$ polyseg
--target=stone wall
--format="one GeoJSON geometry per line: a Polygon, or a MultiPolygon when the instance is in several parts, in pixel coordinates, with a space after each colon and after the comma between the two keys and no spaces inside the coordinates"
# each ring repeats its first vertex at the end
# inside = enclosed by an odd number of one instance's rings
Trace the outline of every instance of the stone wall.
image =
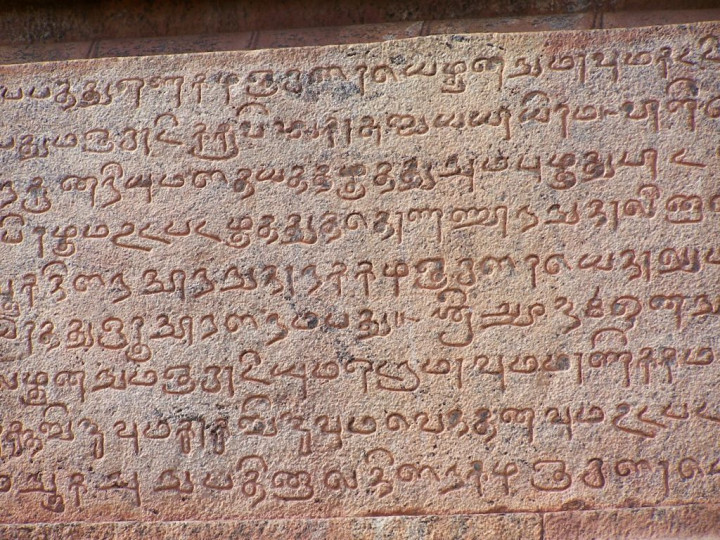
{"type": "Polygon", "coordinates": [[[66,34],[77,41],[5,45],[0,83],[0,538],[712,538],[720,535],[720,400],[720,180],[720,27],[717,10],[614,13],[596,8],[576,14],[385,23],[309,30],[261,30],[205,36],[147,37],[66,34]]]}

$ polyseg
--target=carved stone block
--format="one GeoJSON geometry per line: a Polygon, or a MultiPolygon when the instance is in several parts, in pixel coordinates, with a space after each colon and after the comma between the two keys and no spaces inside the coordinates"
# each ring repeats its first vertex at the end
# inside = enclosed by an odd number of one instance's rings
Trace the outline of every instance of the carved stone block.
{"type": "Polygon", "coordinates": [[[720,26],[716,22],[651,28],[524,34],[454,34],[354,45],[5,65],[0,82],[0,518],[2,537],[288,537],[377,538],[381,530],[394,537],[531,538],[717,534],[720,470],[720,359],[720,26]]]}

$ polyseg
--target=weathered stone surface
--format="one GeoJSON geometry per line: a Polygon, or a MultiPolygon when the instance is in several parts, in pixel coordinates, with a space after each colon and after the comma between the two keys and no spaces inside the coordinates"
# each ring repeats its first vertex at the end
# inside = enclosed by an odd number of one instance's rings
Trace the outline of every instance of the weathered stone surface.
{"type": "Polygon", "coordinates": [[[612,538],[633,540],[655,538],[716,539],[720,533],[720,514],[717,506],[688,505],[688,506],[644,508],[617,510],[551,513],[544,516],[543,535],[547,539],[612,538]]]}
{"type": "Polygon", "coordinates": [[[212,522],[80,523],[24,525],[0,525],[0,537],[4,540],[20,540],[41,538],[51,540],[142,538],[182,540],[238,539],[247,540],[270,538],[311,538],[341,540],[371,540],[403,538],[460,539],[500,538],[504,540],[518,539],[573,540],[589,538],[637,539],[678,538],[698,540],[717,538],[720,522],[717,506],[689,505],[685,506],[587,511],[568,511],[540,514],[522,513],[434,516],[273,520],[219,521],[212,522]]]}
{"type": "Polygon", "coordinates": [[[715,533],[720,465],[718,384],[720,236],[720,55],[718,22],[606,31],[449,35],[358,45],[30,64],[3,67],[0,146],[0,521],[7,523],[139,521],[133,525],[8,526],[1,533],[57,536],[190,535],[196,524],[148,524],[144,522],[227,520],[219,534],[335,537],[351,525],[347,538],[390,537],[558,537],[625,534],[642,521],[654,536],[715,533]]]}
{"type": "Polygon", "coordinates": [[[115,38],[120,39],[136,39],[150,37],[168,37],[192,34],[215,35],[221,33],[336,26],[467,18],[518,17],[529,15],[557,15],[587,12],[595,14],[644,10],[694,10],[717,7],[715,0],[445,0],[441,2],[426,0],[286,0],[279,2],[216,0],[120,0],[59,2],[52,0],[27,0],[23,2],[0,2],[0,43],[66,42],[115,38]]]}
{"type": "Polygon", "coordinates": [[[583,30],[693,23],[720,19],[720,9],[694,9],[688,10],[592,13],[574,13],[564,15],[435,20],[292,29],[258,30],[251,32],[113,39],[106,33],[100,38],[85,42],[69,42],[61,43],[40,41],[27,44],[10,43],[0,46],[0,63],[6,64],[93,58],[228,51],[309,46],[367,43],[432,35],[447,34],[502,32],[530,32],[566,30],[583,30]]]}
{"type": "Polygon", "coordinates": [[[494,538],[532,540],[540,540],[542,536],[541,516],[535,514],[511,514],[505,515],[447,516],[355,518],[275,520],[228,522],[147,523],[75,524],[0,527],[0,533],[3,539],[23,539],[27,538],[70,539],[146,538],[174,540],[210,540],[220,538],[231,540],[258,540],[268,538],[280,538],[354,540],[371,540],[405,538],[441,539],[452,538],[494,538]]]}

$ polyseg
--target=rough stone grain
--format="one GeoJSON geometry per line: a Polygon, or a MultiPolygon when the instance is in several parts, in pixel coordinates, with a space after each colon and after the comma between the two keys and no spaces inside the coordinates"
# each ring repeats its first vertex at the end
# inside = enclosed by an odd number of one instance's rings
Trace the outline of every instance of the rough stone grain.
{"type": "Polygon", "coordinates": [[[61,42],[107,39],[135,39],[151,37],[168,37],[195,34],[215,35],[221,33],[331,26],[358,25],[444,19],[506,17],[545,15],[560,15],[587,12],[597,14],[643,10],[686,10],[718,7],[715,0],[406,0],[284,0],[277,2],[254,0],[120,0],[59,2],[55,0],[1,0],[0,5],[0,43],[16,43],[61,42]]]}
{"type": "Polygon", "coordinates": [[[108,57],[137,56],[244,50],[309,46],[368,43],[441,34],[532,32],[567,30],[582,30],[682,24],[720,19],[720,9],[687,9],[687,10],[592,13],[575,13],[560,15],[502,17],[474,19],[454,19],[405,22],[390,22],[358,25],[299,28],[280,28],[231,33],[130,38],[110,38],[106,32],[92,41],[59,43],[44,41],[0,45],[0,63],[7,64],[108,57]]]}
{"type": "Polygon", "coordinates": [[[662,539],[678,538],[698,540],[718,538],[720,529],[720,514],[717,506],[687,505],[688,506],[644,508],[617,510],[551,513],[545,515],[543,532],[546,539],[559,539],[609,538],[635,540],[664,538],[662,539]]]}
{"type": "Polygon", "coordinates": [[[300,539],[367,540],[392,540],[400,538],[442,539],[499,538],[510,540],[540,540],[542,536],[541,516],[535,514],[512,514],[504,515],[448,516],[355,518],[288,520],[252,520],[237,522],[204,522],[65,524],[0,527],[0,537],[8,540],[38,538],[73,540],[125,538],[151,538],[155,540],[212,540],[220,538],[230,540],[260,540],[268,538],[300,539]]]}
{"type": "Polygon", "coordinates": [[[532,538],[670,536],[717,535],[720,317],[720,24],[712,22],[650,28],[523,34],[451,34],[369,44],[27,64],[2,67],[0,111],[0,522],[7,537],[212,537],[307,537],[532,538]]]}

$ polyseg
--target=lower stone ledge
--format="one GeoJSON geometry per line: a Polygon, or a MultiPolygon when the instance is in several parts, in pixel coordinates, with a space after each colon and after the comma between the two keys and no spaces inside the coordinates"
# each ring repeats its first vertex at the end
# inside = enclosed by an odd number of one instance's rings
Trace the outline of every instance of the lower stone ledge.
{"type": "Polygon", "coordinates": [[[669,506],[614,510],[588,511],[573,511],[544,514],[544,540],[559,539],[625,539],[629,540],[642,539],[711,539],[720,538],[720,505],[693,505],[683,506],[669,506]]]}
{"type": "Polygon", "coordinates": [[[129,539],[174,540],[202,540],[221,539],[225,540],[296,539],[368,540],[375,539],[443,539],[488,538],[542,540],[542,519],[540,514],[522,514],[469,515],[408,517],[404,516],[361,518],[307,519],[190,522],[122,523],[86,523],[15,525],[0,526],[0,540],[100,540],[129,539]]]}
{"type": "Polygon", "coordinates": [[[179,540],[207,540],[220,538],[230,540],[295,539],[371,540],[405,538],[422,540],[469,539],[577,540],[590,539],[707,539],[720,538],[720,505],[689,505],[645,508],[572,511],[541,513],[521,513],[465,515],[400,516],[315,519],[301,519],[147,522],[10,524],[0,525],[0,540],[104,540],[127,539],[179,540]]]}

